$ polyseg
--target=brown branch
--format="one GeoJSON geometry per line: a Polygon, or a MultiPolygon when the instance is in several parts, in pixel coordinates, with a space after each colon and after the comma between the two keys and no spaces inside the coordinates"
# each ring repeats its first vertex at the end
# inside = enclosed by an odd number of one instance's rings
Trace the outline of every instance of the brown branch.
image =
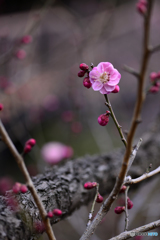
{"type": "Polygon", "coordinates": [[[156,220],[158,221],[152,222],[150,223],[134,229],[130,231],[124,232],[117,236],[110,239],[108,240],[125,240],[133,237],[137,235],[135,234],[139,235],[137,234],[141,232],[146,232],[159,227],[160,225],[160,220],[156,220]]]}
{"type": "Polygon", "coordinates": [[[139,73],[134,69],[126,65],[124,65],[123,68],[123,70],[133,75],[138,78],[139,78],[139,73]]]}
{"type": "Polygon", "coordinates": [[[24,161],[22,157],[18,152],[10,138],[1,121],[0,119],[0,132],[2,139],[8,147],[15,159],[21,171],[25,178],[26,182],[26,183],[31,193],[38,208],[43,221],[45,226],[46,232],[50,240],[56,240],[51,226],[50,223],[49,219],[47,218],[47,214],[41,201],[34,186],[30,176],[26,167],[24,161]]]}
{"type": "Polygon", "coordinates": [[[143,88],[144,88],[145,75],[149,58],[149,35],[150,25],[151,13],[153,2],[153,0],[148,0],[148,10],[146,15],[144,19],[144,37],[143,54],[140,73],[138,81],[138,94],[132,121],[130,129],[128,134],[127,141],[127,146],[123,161],[120,172],[118,176],[114,187],[108,198],[106,200],[98,212],[93,221],[86,229],[80,240],[84,240],[89,239],[103,218],[110,209],[112,205],[112,204],[117,197],[126,175],[129,161],[132,150],[132,144],[134,135],[139,121],[142,104],[144,100],[145,97],[143,88]]]}

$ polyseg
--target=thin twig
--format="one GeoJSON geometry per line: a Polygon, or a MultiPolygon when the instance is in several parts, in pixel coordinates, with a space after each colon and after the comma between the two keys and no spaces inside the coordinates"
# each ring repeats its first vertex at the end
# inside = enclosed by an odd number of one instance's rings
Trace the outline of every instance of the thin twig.
{"type": "Polygon", "coordinates": [[[154,47],[150,47],[150,52],[151,54],[156,52],[159,51],[160,51],[160,44],[158,44],[158,45],[154,47]]]}
{"type": "Polygon", "coordinates": [[[126,174],[127,176],[128,171],[129,171],[136,156],[138,150],[142,142],[142,138],[140,138],[135,148],[133,149],[131,154],[130,157],[127,170],[126,174]]]}
{"type": "Polygon", "coordinates": [[[129,73],[133,75],[138,78],[139,78],[139,73],[134,69],[126,65],[123,66],[123,70],[124,70],[129,73]]]}
{"type": "Polygon", "coordinates": [[[129,185],[138,183],[142,181],[155,175],[159,173],[160,173],[160,165],[159,167],[152,171],[148,173],[145,173],[141,176],[135,179],[129,179],[129,180],[124,182],[124,184],[125,184],[129,185]]]}
{"type": "Polygon", "coordinates": [[[15,159],[19,167],[25,178],[26,182],[27,185],[31,193],[38,208],[41,216],[44,223],[46,232],[50,240],[56,240],[52,228],[50,224],[50,220],[46,217],[47,215],[41,200],[40,199],[37,193],[36,189],[33,184],[32,180],[25,165],[24,161],[22,157],[19,153],[15,147],[8,134],[4,127],[0,119],[0,132],[2,139],[8,147],[15,159]]]}
{"type": "Polygon", "coordinates": [[[88,226],[86,230],[80,239],[81,240],[85,240],[89,239],[103,218],[110,209],[112,205],[112,204],[117,197],[121,187],[124,181],[127,171],[131,153],[132,151],[132,145],[133,139],[137,126],[139,122],[142,105],[145,97],[144,94],[144,83],[147,66],[149,58],[149,34],[150,26],[151,12],[153,4],[153,0],[148,0],[148,10],[144,19],[144,37],[143,42],[144,40],[143,49],[143,53],[141,67],[138,84],[138,94],[134,112],[130,130],[129,131],[127,139],[127,145],[125,154],[121,168],[114,187],[108,198],[106,199],[104,203],[101,207],[96,216],[90,225],[91,226],[88,226]]]}
{"type": "Polygon", "coordinates": [[[125,240],[131,238],[132,238],[137,235],[138,235],[138,233],[142,232],[146,232],[154,229],[160,227],[160,220],[156,220],[158,221],[152,222],[150,223],[137,228],[133,229],[130,231],[124,232],[117,236],[110,239],[108,240],[125,240]]]}
{"type": "Polygon", "coordinates": [[[94,210],[97,197],[99,192],[98,193],[99,189],[99,185],[97,182],[96,191],[96,192],[94,200],[92,204],[91,210],[89,214],[87,226],[88,226],[92,223],[91,222],[93,215],[94,210]]]}
{"type": "Polygon", "coordinates": [[[128,200],[127,202],[128,196],[128,191],[130,187],[128,185],[125,191],[125,227],[124,231],[127,231],[128,229],[129,220],[128,207],[128,200]]]}
{"type": "Polygon", "coordinates": [[[111,115],[118,130],[122,141],[124,143],[125,147],[127,146],[127,142],[123,133],[122,128],[119,124],[117,120],[112,107],[108,96],[107,94],[104,94],[105,100],[106,98],[106,103],[105,103],[108,108],[109,108],[111,115]]]}

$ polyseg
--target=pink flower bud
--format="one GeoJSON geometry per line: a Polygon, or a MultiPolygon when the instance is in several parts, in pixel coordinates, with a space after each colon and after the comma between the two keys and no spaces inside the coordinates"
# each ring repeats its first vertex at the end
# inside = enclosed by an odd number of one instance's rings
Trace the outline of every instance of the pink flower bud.
{"type": "Polygon", "coordinates": [[[136,6],[137,9],[139,13],[144,14],[147,12],[147,6],[140,2],[138,2],[136,6]]]}
{"type": "Polygon", "coordinates": [[[16,53],[16,57],[21,60],[25,58],[26,56],[26,52],[22,49],[18,50],[16,53]]]}
{"type": "Polygon", "coordinates": [[[22,43],[27,44],[31,43],[32,41],[33,40],[31,35],[27,35],[23,37],[21,41],[22,43]]]}
{"type": "Polygon", "coordinates": [[[32,147],[36,144],[36,140],[34,139],[29,139],[26,143],[26,145],[30,145],[32,147]]]}
{"type": "Polygon", "coordinates": [[[78,77],[83,77],[85,75],[86,71],[82,70],[78,72],[78,77]]]}
{"type": "Polygon", "coordinates": [[[87,89],[91,88],[92,84],[89,79],[89,77],[85,77],[87,78],[84,78],[83,83],[84,87],[89,88],[87,89]]]}
{"type": "Polygon", "coordinates": [[[108,114],[101,114],[98,118],[98,123],[102,126],[103,126],[107,125],[109,121],[109,117],[108,114]]]}
{"type": "Polygon", "coordinates": [[[27,144],[26,144],[24,148],[24,153],[26,153],[30,152],[32,148],[31,145],[27,144]]]}
{"type": "Polygon", "coordinates": [[[62,215],[62,211],[59,209],[54,209],[53,212],[54,215],[57,216],[61,216],[62,215]]]}
{"type": "Polygon", "coordinates": [[[53,212],[48,212],[47,215],[48,218],[52,218],[53,216],[53,212]]]}
{"type": "Polygon", "coordinates": [[[43,233],[45,231],[45,227],[43,223],[44,222],[37,221],[35,222],[34,223],[34,227],[33,225],[35,232],[39,233],[43,233]]]}
{"type": "Polygon", "coordinates": [[[80,69],[86,71],[90,68],[89,67],[87,64],[83,63],[82,62],[79,66],[80,69]]]}
{"type": "Polygon", "coordinates": [[[21,185],[20,189],[21,193],[26,193],[28,190],[27,186],[25,185],[21,185]]]}
{"type": "Polygon", "coordinates": [[[0,111],[3,110],[3,104],[0,103],[0,111]]]}
{"type": "Polygon", "coordinates": [[[20,192],[20,190],[21,184],[18,182],[16,182],[12,189],[12,191],[16,194],[20,192]]]}
{"type": "Polygon", "coordinates": [[[157,93],[159,90],[159,86],[151,86],[151,89],[150,87],[149,92],[153,93],[157,93]]]}
{"type": "Polygon", "coordinates": [[[152,72],[150,75],[151,80],[152,82],[157,79],[158,76],[156,72],[152,72]]]}
{"type": "Polygon", "coordinates": [[[139,0],[140,3],[146,6],[147,6],[147,1],[145,0],[139,0]]]}
{"type": "Polygon", "coordinates": [[[157,78],[160,78],[160,70],[157,74],[157,78]]]}
{"type": "Polygon", "coordinates": [[[114,211],[116,214],[120,214],[125,210],[125,206],[121,207],[123,206],[117,206],[114,210],[114,211]]]}
{"type": "Polygon", "coordinates": [[[114,91],[113,89],[112,93],[118,93],[120,91],[120,87],[117,85],[116,84],[114,91]]]}
{"type": "Polygon", "coordinates": [[[99,203],[103,202],[103,198],[99,193],[96,200],[97,203],[99,203]]]}
{"type": "Polygon", "coordinates": [[[87,189],[91,189],[95,187],[96,185],[97,187],[97,183],[93,182],[87,182],[84,184],[84,188],[87,189]]]}
{"type": "Polygon", "coordinates": [[[124,193],[127,187],[124,185],[123,184],[122,188],[121,188],[119,193],[124,193]]]}
{"type": "Polygon", "coordinates": [[[127,207],[128,209],[132,209],[133,205],[133,203],[128,197],[127,202],[127,207]]]}

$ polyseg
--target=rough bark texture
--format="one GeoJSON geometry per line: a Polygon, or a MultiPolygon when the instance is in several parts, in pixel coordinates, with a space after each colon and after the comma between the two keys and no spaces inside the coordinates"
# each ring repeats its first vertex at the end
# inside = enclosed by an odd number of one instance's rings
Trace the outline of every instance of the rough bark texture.
{"type": "MultiPolygon", "coordinates": [[[[123,158],[124,152],[124,148],[111,153],[107,155],[103,155],[87,156],[69,161],[63,166],[50,168],[45,171],[44,174],[40,174],[33,178],[33,181],[47,211],[51,210],[55,208],[60,208],[63,212],[62,218],[56,217],[51,220],[52,224],[53,224],[71,214],[74,210],[87,203],[93,198],[94,190],[85,190],[82,185],[87,181],[97,181],[100,185],[100,193],[104,195],[108,194],[111,190],[113,186],[123,158]]],[[[0,197],[0,240],[31,240],[37,238],[37,233],[33,233],[33,223],[40,219],[39,214],[32,197],[29,192],[25,194],[19,194],[17,197],[21,210],[17,212],[12,211],[10,207],[6,205],[6,201],[7,197],[0,197]]],[[[160,153],[159,149],[160,143],[160,136],[159,125],[157,125],[151,133],[146,134],[143,138],[143,143],[138,152],[138,154],[130,171],[130,175],[134,178],[144,173],[149,164],[153,163],[153,169],[159,166],[160,153]]],[[[136,187],[140,186],[136,183],[136,187]]]]}

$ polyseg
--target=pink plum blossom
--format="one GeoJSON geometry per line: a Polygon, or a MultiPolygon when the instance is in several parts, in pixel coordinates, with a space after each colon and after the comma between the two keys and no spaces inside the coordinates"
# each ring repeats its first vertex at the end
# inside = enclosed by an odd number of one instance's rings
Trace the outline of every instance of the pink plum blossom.
{"type": "Polygon", "coordinates": [[[121,76],[121,75],[118,71],[118,70],[114,68],[112,64],[108,62],[102,62],[100,63],[90,71],[89,76],[90,82],[91,80],[93,90],[96,91],[100,91],[101,94],[108,94],[112,92],[115,88],[118,83],[119,83],[121,76]]]}
{"type": "Polygon", "coordinates": [[[31,43],[32,41],[33,40],[31,35],[25,35],[21,40],[22,43],[27,44],[31,43]]]}
{"type": "Polygon", "coordinates": [[[16,52],[16,57],[21,60],[25,58],[26,57],[26,53],[25,50],[21,49],[16,52]]]}
{"type": "Polygon", "coordinates": [[[56,164],[65,158],[68,158],[73,156],[73,149],[69,146],[67,146],[61,143],[57,142],[50,142],[46,144],[42,147],[41,153],[44,160],[50,164],[56,164]]]}

